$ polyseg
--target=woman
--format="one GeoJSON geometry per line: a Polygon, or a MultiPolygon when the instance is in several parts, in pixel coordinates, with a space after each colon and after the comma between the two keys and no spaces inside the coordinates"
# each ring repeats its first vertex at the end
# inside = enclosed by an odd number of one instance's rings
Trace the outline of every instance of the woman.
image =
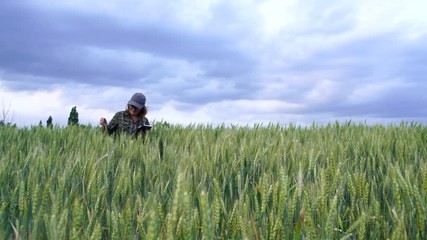
{"type": "Polygon", "coordinates": [[[100,118],[100,124],[103,131],[107,131],[110,135],[114,133],[117,134],[121,133],[125,133],[129,134],[133,136],[144,135],[151,127],[147,118],[145,117],[147,113],[147,107],[145,106],[146,98],[143,93],[135,93],[128,102],[126,109],[115,114],[109,123],[107,123],[107,120],[103,117],[100,118]]]}

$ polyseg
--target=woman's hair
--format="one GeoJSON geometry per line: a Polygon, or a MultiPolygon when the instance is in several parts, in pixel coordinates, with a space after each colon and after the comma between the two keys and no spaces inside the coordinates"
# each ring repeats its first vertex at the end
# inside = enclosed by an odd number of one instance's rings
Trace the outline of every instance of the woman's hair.
{"type": "Polygon", "coordinates": [[[148,108],[145,106],[139,111],[138,115],[140,118],[144,118],[148,112],[148,108]]]}
{"type": "MultiPolygon", "coordinates": [[[[137,115],[139,118],[143,119],[146,115],[148,111],[148,109],[145,105],[142,109],[141,108],[137,115]]],[[[129,113],[129,105],[127,105],[125,110],[129,113]]]]}

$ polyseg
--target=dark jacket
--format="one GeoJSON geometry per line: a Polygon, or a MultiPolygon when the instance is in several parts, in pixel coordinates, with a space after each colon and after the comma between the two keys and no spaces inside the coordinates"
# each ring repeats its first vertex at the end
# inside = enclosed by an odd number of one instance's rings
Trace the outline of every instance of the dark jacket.
{"type": "Polygon", "coordinates": [[[129,134],[133,136],[137,136],[141,134],[145,134],[151,127],[149,122],[147,118],[141,119],[134,123],[130,115],[127,111],[120,111],[115,114],[109,123],[106,127],[108,134],[114,134],[125,133],[129,134]]]}

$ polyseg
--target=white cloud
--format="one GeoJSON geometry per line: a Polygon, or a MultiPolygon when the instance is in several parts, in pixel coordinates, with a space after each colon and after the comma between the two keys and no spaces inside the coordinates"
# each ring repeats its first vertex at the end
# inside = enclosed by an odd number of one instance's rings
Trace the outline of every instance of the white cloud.
{"type": "Polygon", "coordinates": [[[266,0],[268,1],[263,1],[259,4],[258,9],[260,15],[262,20],[261,22],[263,38],[267,39],[278,34],[286,27],[297,22],[296,10],[294,7],[298,1],[293,0],[289,1],[277,0],[266,0]]]}
{"type": "Polygon", "coordinates": [[[177,110],[177,105],[181,105],[178,102],[171,100],[162,105],[160,109],[150,109],[146,117],[151,121],[165,121],[169,123],[176,124],[180,124],[187,125],[193,123],[199,123],[203,124],[209,123],[211,119],[209,115],[199,109],[195,111],[190,112],[177,110]]]}
{"type": "Polygon", "coordinates": [[[60,118],[64,118],[64,107],[61,100],[62,92],[57,90],[51,91],[41,91],[37,92],[23,91],[14,91],[12,92],[0,87],[0,94],[6,103],[9,103],[10,109],[13,113],[13,123],[15,123],[19,126],[37,125],[39,122],[41,120],[45,122],[49,116],[53,116],[54,121],[56,117],[60,118]]]}
{"type": "Polygon", "coordinates": [[[335,94],[340,91],[340,84],[336,82],[329,80],[320,80],[319,82],[315,83],[315,85],[306,95],[306,99],[316,104],[328,101],[329,100],[334,97],[335,94]]]}
{"type": "Polygon", "coordinates": [[[366,103],[373,102],[382,98],[387,94],[394,90],[399,91],[406,87],[410,86],[412,84],[403,82],[400,80],[388,80],[390,81],[372,82],[364,84],[361,84],[352,91],[347,98],[347,102],[351,104],[361,104],[366,103]]]}
{"type": "MultiPolygon", "coordinates": [[[[276,100],[225,100],[227,101],[213,102],[197,108],[191,111],[179,111],[175,109],[183,107],[179,102],[174,101],[170,101],[164,104],[160,109],[156,110],[150,111],[148,117],[157,120],[157,121],[162,120],[172,123],[190,124],[193,123],[208,123],[219,124],[223,123],[228,124],[250,124],[264,122],[279,122],[285,120],[299,118],[297,117],[299,116],[291,113],[295,109],[300,109],[304,106],[298,104],[294,104],[276,100]]],[[[299,120],[303,119],[300,115],[299,120]]]]}

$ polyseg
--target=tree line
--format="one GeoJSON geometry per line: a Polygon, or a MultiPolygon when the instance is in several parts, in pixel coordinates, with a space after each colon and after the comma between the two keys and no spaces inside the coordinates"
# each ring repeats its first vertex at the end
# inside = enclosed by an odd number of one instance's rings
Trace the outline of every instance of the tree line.
{"type": "MultiPolygon", "coordinates": [[[[0,117],[0,127],[3,126],[15,126],[17,125],[13,123],[13,117],[9,117],[10,112],[10,108],[6,109],[3,104],[3,106],[0,117]]],[[[78,126],[79,124],[79,116],[76,105],[71,110],[68,119],[68,126],[78,126]]],[[[46,121],[46,127],[48,128],[52,128],[53,126],[53,119],[50,115],[46,121]]],[[[39,126],[43,128],[43,124],[41,120],[39,122],[39,126]]]]}

